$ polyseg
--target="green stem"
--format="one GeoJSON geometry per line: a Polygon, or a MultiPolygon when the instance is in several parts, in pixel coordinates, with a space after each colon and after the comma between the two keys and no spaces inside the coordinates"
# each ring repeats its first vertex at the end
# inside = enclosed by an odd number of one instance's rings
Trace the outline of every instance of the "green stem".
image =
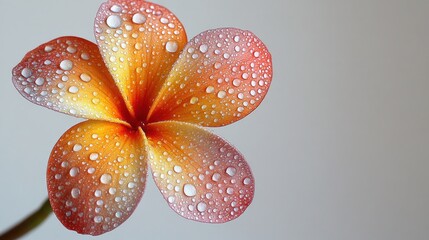
{"type": "Polygon", "coordinates": [[[50,214],[52,211],[52,209],[48,199],[45,200],[45,201],[38,210],[33,213],[10,229],[0,235],[0,240],[9,240],[16,239],[24,235],[40,225],[50,214]]]}

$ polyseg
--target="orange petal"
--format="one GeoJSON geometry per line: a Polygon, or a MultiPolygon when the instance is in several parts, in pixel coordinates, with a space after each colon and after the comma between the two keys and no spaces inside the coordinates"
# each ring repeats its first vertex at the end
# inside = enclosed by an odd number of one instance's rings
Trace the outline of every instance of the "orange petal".
{"type": "Polygon", "coordinates": [[[202,222],[222,223],[234,219],[243,213],[252,200],[254,192],[254,181],[250,168],[244,158],[235,148],[219,137],[191,124],[172,121],[168,122],[161,122],[148,125],[146,131],[149,141],[151,152],[150,164],[156,184],[172,209],[185,218],[202,222]]]}
{"type": "Polygon", "coordinates": [[[49,197],[53,210],[59,220],[68,228],[82,234],[98,235],[110,231],[118,226],[126,220],[134,210],[142,197],[145,186],[147,172],[146,151],[142,131],[132,130],[120,124],[98,121],[88,121],[76,125],[67,131],[59,140],[52,151],[48,165],[47,178],[49,197]]]}
{"type": "Polygon", "coordinates": [[[180,52],[187,42],[187,37],[182,25],[175,15],[165,8],[156,4],[144,1],[111,0],[101,6],[97,14],[95,22],[95,33],[100,50],[106,63],[129,107],[132,113],[141,120],[145,120],[149,108],[180,52]]]}
{"type": "Polygon", "coordinates": [[[101,119],[116,122],[122,122],[126,117],[126,108],[116,87],[102,59],[97,46],[93,43],[81,38],[73,37],[62,37],[46,43],[29,52],[17,66],[13,70],[13,82],[18,91],[27,99],[32,102],[45,107],[74,116],[92,119],[101,119]]]}
{"type": "Polygon", "coordinates": [[[165,120],[176,120],[199,124],[205,126],[220,126],[232,123],[246,116],[258,106],[265,96],[271,82],[272,74],[271,56],[266,47],[257,37],[250,32],[231,28],[223,28],[204,32],[197,36],[188,43],[178,60],[175,64],[152,108],[149,113],[149,122],[153,122],[165,120]]]}

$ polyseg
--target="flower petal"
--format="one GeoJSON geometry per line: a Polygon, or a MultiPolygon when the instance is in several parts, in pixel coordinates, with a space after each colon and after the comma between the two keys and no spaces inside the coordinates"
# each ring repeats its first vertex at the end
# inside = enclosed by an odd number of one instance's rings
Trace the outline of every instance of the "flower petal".
{"type": "Polygon", "coordinates": [[[204,32],[192,39],[187,45],[173,68],[149,113],[149,122],[153,122],[165,120],[175,120],[188,122],[206,126],[220,126],[229,124],[242,118],[254,110],[264,98],[271,82],[272,74],[271,56],[266,47],[255,35],[248,31],[230,28],[223,28],[204,32]]]}
{"type": "Polygon", "coordinates": [[[156,4],[144,1],[112,0],[101,5],[95,21],[95,34],[102,55],[131,112],[140,119],[144,120],[149,108],[180,52],[187,42],[186,34],[182,25],[175,15],[165,8],[156,4]]]}
{"type": "Polygon", "coordinates": [[[97,235],[110,231],[118,226],[128,218],[134,210],[142,197],[145,186],[147,171],[145,140],[142,131],[132,130],[120,124],[101,121],[88,121],[76,125],[67,131],[56,144],[51,154],[48,167],[47,178],[49,197],[54,212],[59,220],[68,228],[83,234],[97,235]]]}
{"type": "Polygon", "coordinates": [[[62,37],[41,45],[28,53],[18,65],[13,70],[13,82],[18,91],[27,99],[32,102],[45,107],[74,116],[92,119],[101,119],[116,122],[122,122],[126,117],[126,108],[121,98],[120,94],[103,62],[97,46],[93,43],[81,38],[73,37],[62,37]]]}
{"type": "Polygon", "coordinates": [[[203,222],[222,223],[234,219],[243,213],[252,200],[254,192],[254,181],[250,168],[244,158],[236,149],[219,137],[192,124],[171,121],[148,124],[146,131],[150,145],[151,157],[149,161],[156,184],[172,209],[185,218],[203,222]]]}

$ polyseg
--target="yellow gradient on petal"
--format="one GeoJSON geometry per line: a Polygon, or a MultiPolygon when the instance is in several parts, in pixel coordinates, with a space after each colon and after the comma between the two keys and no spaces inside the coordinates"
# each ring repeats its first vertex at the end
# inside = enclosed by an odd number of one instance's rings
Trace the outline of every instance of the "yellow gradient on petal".
{"type": "Polygon", "coordinates": [[[142,131],[130,129],[124,125],[102,121],[87,121],[78,124],[68,130],[59,140],[53,149],[49,160],[47,176],[49,198],[54,212],[60,221],[68,228],[84,234],[98,235],[116,228],[130,216],[141,199],[145,187],[147,172],[147,146],[145,137],[142,131]]]}

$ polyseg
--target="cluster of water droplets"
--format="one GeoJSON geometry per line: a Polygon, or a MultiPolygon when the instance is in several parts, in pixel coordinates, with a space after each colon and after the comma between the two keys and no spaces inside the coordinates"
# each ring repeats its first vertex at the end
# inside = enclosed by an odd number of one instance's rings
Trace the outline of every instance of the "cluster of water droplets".
{"type": "Polygon", "coordinates": [[[143,1],[132,4],[127,3],[119,4],[113,4],[107,3],[103,5],[96,18],[95,27],[97,42],[102,52],[105,61],[112,75],[121,91],[126,95],[133,106],[137,108],[138,104],[145,105],[149,105],[148,101],[152,101],[161,86],[164,79],[177,57],[186,40],[186,35],[181,24],[172,13],[160,6],[143,1]]]}
{"type": "MultiPolygon", "coordinates": [[[[195,135],[191,132],[185,131],[177,131],[172,133],[176,139],[187,137],[188,141],[168,139],[156,143],[158,149],[168,149],[168,151],[158,152],[150,162],[154,178],[167,201],[174,210],[186,218],[204,222],[224,222],[235,218],[243,212],[253,198],[254,184],[250,169],[243,157],[239,152],[216,136],[201,132],[203,135],[195,135]],[[178,141],[183,145],[174,145],[178,141]],[[218,149],[212,149],[215,145],[218,149]]],[[[193,131],[189,127],[187,130],[193,131]]]]}
{"type": "Polygon", "coordinates": [[[71,37],[66,37],[51,41],[31,51],[13,71],[14,84],[24,97],[37,104],[62,112],[83,117],[96,118],[100,118],[108,116],[114,116],[119,113],[112,106],[118,105],[119,100],[117,94],[110,90],[113,88],[108,83],[109,78],[102,76],[107,73],[102,71],[102,60],[96,45],[85,40],[71,37]]]}
{"type": "MultiPolygon", "coordinates": [[[[83,123],[78,125],[63,135],[53,150],[49,164],[48,183],[51,196],[51,203],[56,211],[57,215],[66,226],[73,225],[83,227],[79,230],[95,234],[110,230],[118,226],[133,212],[143,193],[147,171],[146,159],[143,152],[139,148],[140,143],[130,146],[122,144],[127,141],[127,135],[118,137],[117,133],[106,131],[106,123],[101,122],[94,126],[83,123]]],[[[112,130],[117,130],[118,126],[111,125],[112,130]]]]}
{"type": "Polygon", "coordinates": [[[153,114],[155,120],[160,114],[160,118],[171,118],[179,120],[189,120],[204,125],[221,125],[235,121],[245,116],[258,106],[268,90],[272,78],[271,57],[263,43],[250,32],[237,29],[218,29],[207,31],[197,36],[188,43],[171,73],[164,87],[166,91],[158,104],[160,109],[153,114]],[[164,112],[171,112],[173,115],[165,115],[164,112]],[[182,108],[177,108],[178,104],[182,108]]]}

